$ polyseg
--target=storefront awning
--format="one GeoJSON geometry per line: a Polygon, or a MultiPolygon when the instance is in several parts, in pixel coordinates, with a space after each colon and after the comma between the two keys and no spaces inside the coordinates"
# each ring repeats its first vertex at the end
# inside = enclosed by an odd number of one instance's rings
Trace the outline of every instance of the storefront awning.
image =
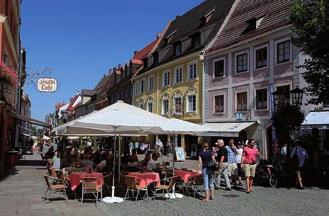
{"type": "Polygon", "coordinates": [[[50,128],[51,126],[51,125],[45,122],[41,121],[31,118],[24,116],[21,115],[17,113],[13,113],[14,114],[12,114],[14,118],[15,116],[15,118],[20,120],[31,124],[40,126],[50,128]]]}
{"type": "Polygon", "coordinates": [[[310,112],[305,118],[304,122],[302,123],[302,127],[305,128],[313,128],[313,127],[321,129],[329,129],[329,111],[322,111],[318,112],[310,112]]]}
{"type": "Polygon", "coordinates": [[[204,125],[207,127],[212,129],[212,131],[206,133],[201,135],[208,136],[213,136],[232,137],[238,137],[240,132],[241,131],[257,123],[255,122],[220,122],[215,123],[205,123],[204,125]]]}

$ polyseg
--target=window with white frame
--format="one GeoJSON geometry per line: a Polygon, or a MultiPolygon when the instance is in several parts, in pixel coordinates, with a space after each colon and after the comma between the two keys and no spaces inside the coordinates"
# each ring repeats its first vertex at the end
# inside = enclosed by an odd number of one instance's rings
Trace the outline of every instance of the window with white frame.
{"type": "Polygon", "coordinates": [[[284,101],[279,101],[279,103],[287,104],[290,103],[290,85],[285,85],[281,86],[277,86],[276,88],[276,90],[280,95],[284,95],[283,96],[282,100],[284,101]]]}
{"type": "Polygon", "coordinates": [[[154,89],[154,77],[152,76],[148,78],[148,90],[150,91],[154,89]]]}
{"type": "Polygon", "coordinates": [[[187,95],[187,112],[196,112],[196,96],[195,94],[193,95],[187,95]]]}
{"type": "Polygon", "coordinates": [[[183,106],[182,96],[180,92],[179,91],[175,92],[175,93],[173,97],[173,107],[174,105],[173,109],[175,114],[182,114],[182,104],[183,106]]]}
{"type": "Polygon", "coordinates": [[[224,95],[216,95],[214,98],[214,112],[217,113],[223,113],[224,111],[224,95]]]}
{"type": "Polygon", "coordinates": [[[164,96],[162,99],[162,115],[166,115],[169,114],[169,100],[168,96],[164,96]]]}
{"type": "Polygon", "coordinates": [[[242,93],[238,93],[236,94],[237,104],[237,111],[247,111],[247,92],[240,92],[242,93]]]}
{"type": "Polygon", "coordinates": [[[191,63],[193,64],[189,64],[189,80],[193,80],[196,79],[197,75],[197,72],[196,63],[191,63]]]}
{"type": "Polygon", "coordinates": [[[260,68],[268,66],[267,65],[267,47],[261,47],[263,48],[256,49],[256,68],[260,68]]]}
{"type": "Polygon", "coordinates": [[[170,72],[168,71],[164,72],[163,71],[163,76],[162,83],[163,87],[166,87],[170,85],[170,72]]]}
{"type": "Polygon", "coordinates": [[[179,67],[175,69],[175,83],[179,83],[182,82],[183,76],[183,72],[182,67],[179,67]]]}
{"type": "Polygon", "coordinates": [[[260,89],[256,90],[256,109],[259,110],[263,109],[267,109],[267,90],[266,88],[264,89],[260,89]]]}
{"type": "Polygon", "coordinates": [[[149,98],[147,102],[147,111],[152,112],[153,112],[153,99],[151,98],[149,98]]]}
{"type": "Polygon", "coordinates": [[[214,63],[214,68],[213,66],[214,74],[214,78],[222,77],[224,76],[225,68],[225,60],[223,59],[218,59],[220,60],[215,60],[214,63]]]}
{"type": "Polygon", "coordinates": [[[279,63],[286,62],[290,60],[290,40],[288,40],[278,43],[277,44],[277,63],[279,63]]]}
{"type": "Polygon", "coordinates": [[[248,70],[248,54],[246,53],[242,53],[244,54],[240,54],[236,56],[236,72],[239,73],[244,72],[248,70]]]}

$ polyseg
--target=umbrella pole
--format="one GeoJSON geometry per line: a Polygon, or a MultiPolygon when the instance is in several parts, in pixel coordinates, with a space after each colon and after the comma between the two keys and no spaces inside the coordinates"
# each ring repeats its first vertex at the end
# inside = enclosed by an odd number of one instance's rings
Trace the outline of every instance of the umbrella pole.
{"type": "Polygon", "coordinates": [[[113,152],[113,167],[112,182],[112,197],[114,197],[115,185],[114,187],[115,183],[115,167],[116,163],[115,165],[116,158],[115,160],[116,156],[116,144],[117,140],[116,129],[114,129],[115,133],[114,131],[114,137],[113,152]]]}
{"type": "Polygon", "coordinates": [[[121,136],[119,135],[118,139],[119,139],[118,154],[118,158],[119,156],[118,161],[118,181],[120,184],[120,180],[121,166],[121,136]]]}

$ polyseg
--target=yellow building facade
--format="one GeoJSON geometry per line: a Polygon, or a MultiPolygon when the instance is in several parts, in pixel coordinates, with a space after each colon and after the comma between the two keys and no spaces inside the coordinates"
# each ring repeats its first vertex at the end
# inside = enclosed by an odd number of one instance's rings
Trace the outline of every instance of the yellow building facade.
{"type": "MultiPolygon", "coordinates": [[[[149,111],[169,118],[173,117],[195,123],[202,123],[202,103],[203,99],[202,90],[203,68],[203,62],[200,58],[199,52],[195,52],[191,54],[163,64],[149,70],[135,77],[133,81],[134,85],[134,90],[133,105],[145,109],[149,111]]],[[[181,136],[179,144],[180,146],[185,148],[185,136],[181,136]]]]}

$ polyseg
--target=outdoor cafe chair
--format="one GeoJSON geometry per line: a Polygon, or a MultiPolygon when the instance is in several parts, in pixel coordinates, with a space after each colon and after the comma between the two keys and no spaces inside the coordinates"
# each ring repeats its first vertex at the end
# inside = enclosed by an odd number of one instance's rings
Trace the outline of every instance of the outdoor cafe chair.
{"type": "Polygon", "coordinates": [[[179,176],[175,176],[168,178],[164,179],[164,183],[163,184],[159,184],[155,186],[155,195],[156,195],[158,191],[162,191],[163,197],[165,194],[165,192],[168,193],[172,191],[175,187],[178,177],[179,176]]]}
{"type": "Polygon", "coordinates": [[[124,180],[127,190],[126,188],[126,193],[124,199],[131,198],[135,198],[136,202],[140,194],[140,192],[144,192],[144,196],[142,197],[143,201],[147,196],[148,198],[148,190],[147,186],[143,187],[139,186],[139,185],[136,180],[136,177],[126,175],[124,178],[124,180]],[[129,192],[133,193],[131,197],[129,196],[129,192]],[[137,192],[136,196],[135,197],[135,192],[137,192]]]}
{"type": "Polygon", "coordinates": [[[103,173],[104,181],[104,186],[107,190],[110,195],[111,193],[111,187],[109,186],[112,186],[112,172],[106,172],[108,173],[103,173]]]}
{"type": "Polygon", "coordinates": [[[66,195],[66,191],[67,187],[66,183],[62,180],[56,177],[48,176],[50,175],[45,175],[44,177],[46,185],[46,189],[44,195],[44,199],[49,200],[50,200],[50,193],[56,194],[60,194],[64,195],[64,198],[67,199],[66,195]]]}
{"type": "Polygon", "coordinates": [[[100,199],[101,201],[103,197],[102,190],[102,185],[100,184],[98,184],[97,179],[96,177],[85,177],[81,179],[82,187],[81,186],[82,191],[81,198],[81,202],[82,204],[84,200],[87,200],[83,197],[87,194],[92,194],[96,199],[96,205],[99,200],[99,196],[98,196],[100,193],[100,199]]]}

